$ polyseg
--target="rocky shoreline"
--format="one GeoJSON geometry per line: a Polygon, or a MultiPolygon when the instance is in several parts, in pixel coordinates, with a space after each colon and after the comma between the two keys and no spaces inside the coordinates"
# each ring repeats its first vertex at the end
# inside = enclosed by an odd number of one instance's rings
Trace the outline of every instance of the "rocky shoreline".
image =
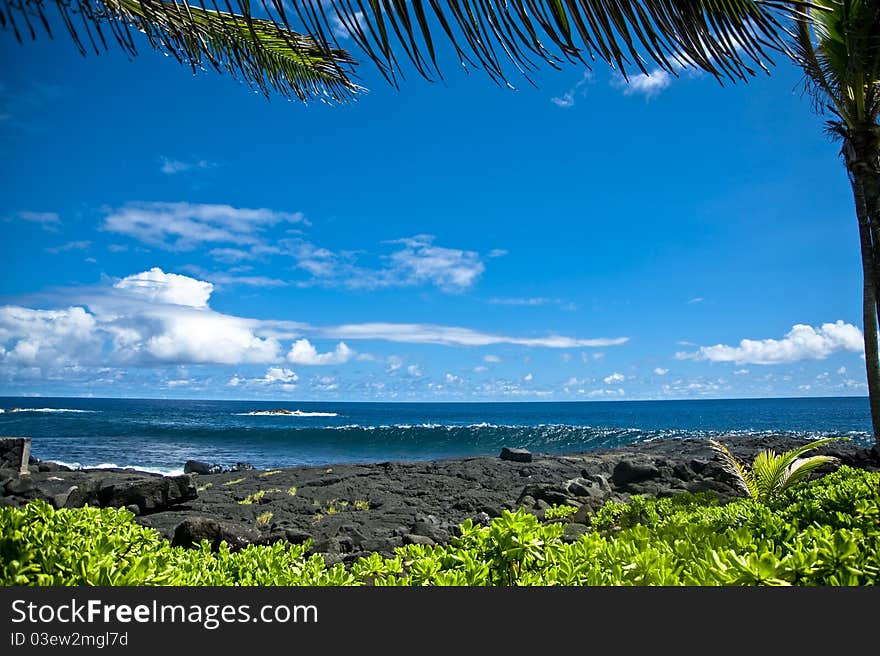
{"type": "MultiPolygon", "coordinates": [[[[506,509],[524,508],[540,516],[553,504],[570,504],[580,509],[566,526],[566,537],[573,540],[587,529],[588,514],[610,500],[625,501],[632,495],[666,496],[687,492],[711,492],[726,500],[736,494],[705,440],[658,440],[610,450],[568,454],[531,454],[513,448],[499,456],[419,462],[393,462],[255,470],[239,464],[237,470],[167,477],[130,470],[70,470],[55,463],[32,461],[27,474],[0,468],[0,506],[19,506],[40,498],[59,508],[87,505],[130,508],[142,525],[153,527],[175,544],[187,546],[206,538],[215,545],[225,539],[234,549],[251,543],[267,544],[281,540],[296,543],[312,540],[312,551],[323,555],[330,562],[350,562],[371,551],[390,555],[398,545],[447,543],[465,518],[485,523],[506,509]]],[[[738,457],[749,460],[759,450],[770,448],[781,452],[800,443],[791,438],[770,436],[735,436],[723,440],[738,457]]],[[[877,451],[842,442],[826,446],[821,452],[837,456],[845,464],[876,470],[880,468],[877,451]]]]}

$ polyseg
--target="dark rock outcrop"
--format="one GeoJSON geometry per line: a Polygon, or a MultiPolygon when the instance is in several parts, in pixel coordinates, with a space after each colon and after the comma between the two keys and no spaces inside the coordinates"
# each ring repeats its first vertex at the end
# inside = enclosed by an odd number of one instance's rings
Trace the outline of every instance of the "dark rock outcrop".
{"type": "Polygon", "coordinates": [[[518,462],[529,463],[533,461],[533,454],[525,449],[517,448],[503,447],[499,456],[502,460],[518,462]]]}
{"type": "Polygon", "coordinates": [[[193,517],[185,520],[176,527],[171,542],[173,546],[191,547],[199,545],[202,540],[207,540],[211,545],[212,550],[217,550],[223,540],[234,550],[242,548],[260,539],[259,533],[246,527],[205,517],[193,517]]]}

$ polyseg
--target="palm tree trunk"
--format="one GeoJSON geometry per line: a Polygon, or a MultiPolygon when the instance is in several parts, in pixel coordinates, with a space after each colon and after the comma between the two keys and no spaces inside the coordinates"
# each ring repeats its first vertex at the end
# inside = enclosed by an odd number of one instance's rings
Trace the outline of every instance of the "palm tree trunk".
{"type": "Polygon", "coordinates": [[[875,449],[880,449],[880,354],[878,350],[878,318],[880,314],[880,305],[877,297],[880,292],[880,140],[876,126],[871,125],[865,130],[851,132],[844,145],[844,152],[854,197],[859,230],[863,276],[863,331],[865,351],[865,362],[873,431],[875,439],[875,449]]]}

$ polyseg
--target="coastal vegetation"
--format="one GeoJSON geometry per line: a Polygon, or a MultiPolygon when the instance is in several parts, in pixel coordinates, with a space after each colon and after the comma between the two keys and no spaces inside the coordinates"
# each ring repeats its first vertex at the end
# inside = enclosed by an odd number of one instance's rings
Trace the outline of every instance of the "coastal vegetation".
{"type": "Polygon", "coordinates": [[[206,541],[197,549],[173,547],[153,530],[137,524],[129,510],[86,508],[56,510],[37,500],[21,508],[0,508],[0,582],[4,585],[594,585],[870,585],[880,582],[880,473],[843,466],[829,476],[790,487],[763,502],[743,497],[721,505],[712,494],[683,494],[665,498],[633,497],[629,503],[608,502],[590,518],[590,530],[573,540],[565,538],[565,511],[553,511],[557,518],[543,520],[523,510],[505,511],[485,526],[465,520],[451,543],[443,546],[409,545],[398,548],[392,558],[373,553],[348,565],[328,565],[320,554],[310,554],[310,545],[279,542],[232,551],[224,541],[215,552],[206,541]]]}
{"type": "Polygon", "coordinates": [[[827,438],[813,441],[778,455],[771,449],[760,451],[755,457],[750,467],[745,466],[733,455],[725,445],[715,440],[708,440],[725,470],[739,490],[757,501],[765,502],[777,496],[785,490],[806,479],[819,468],[825,465],[835,464],[840,461],[835,457],[827,455],[802,456],[807,453],[830,443],[847,438],[827,438]]]}

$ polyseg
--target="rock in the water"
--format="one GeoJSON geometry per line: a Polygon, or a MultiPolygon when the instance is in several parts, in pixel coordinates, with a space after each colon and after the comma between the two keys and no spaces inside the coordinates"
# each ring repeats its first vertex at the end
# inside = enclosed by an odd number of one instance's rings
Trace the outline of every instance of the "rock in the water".
{"type": "Polygon", "coordinates": [[[242,548],[255,541],[260,537],[258,533],[243,526],[238,526],[203,517],[187,518],[176,527],[172,541],[172,546],[192,547],[199,545],[202,540],[207,540],[211,545],[212,550],[217,550],[224,540],[233,550],[242,548]]]}
{"type": "Polygon", "coordinates": [[[660,471],[653,463],[641,462],[633,462],[629,460],[621,460],[614,468],[612,476],[612,481],[616,487],[620,487],[654,478],[660,475],[660,471]]]}
{"type": "Polygon", "coordinates": [[[517,448],[503,447],[499,456],[503,460],[518,462],[532,462],[533,456],[531,452],[525,449],[517,448]]]}
{"type": "Polygon", "coordinates": [[[208,463],[196,460],[188,460],[184,466],[184,473],[195,473],[201,475],[207,475],[223,473],[224,469],[221,465],[208,463]]]}

